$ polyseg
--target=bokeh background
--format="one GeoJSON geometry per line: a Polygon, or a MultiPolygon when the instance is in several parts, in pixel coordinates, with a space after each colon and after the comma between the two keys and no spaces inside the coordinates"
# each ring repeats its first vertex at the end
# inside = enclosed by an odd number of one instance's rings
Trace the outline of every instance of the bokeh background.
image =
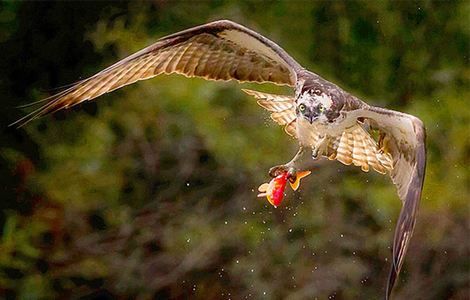
{"type": "Polygon", "coordinates": [[[390,245],[401,204],[389,178],[332,162],[321,164],[302,184],[300,192],[289,193],[282,206],[276,209],[256,197],[258,185],[268,180],[268,168],[288,161],[296,153],[296,142],[287,136],[252,99],[239,90],[243,87],[288,94],[291,90],[265,85],[208,82],[176,76],[163,76],[124,88],[91,103],[39,119],[20,129],[6,127],[27,111],[16,107],[48,96],[58,88],[90,75],[170,33],[224,17],[253,28],[280,44],[303,65],[374,105],[384,106],[416,115],[426,123],[428,135],[428,167],[419,219],[395,294],[396,299],[469,299],[470,237],[469,215],[470,112],[469,69],[470,6],[468,1],[436,2],[351,1],[345,2],[276,2],[223,1],[189,2],[157,1],[149,2],[0,2],[0,91],[1,95],[0,146],[0,298],[13,299],[81,298],[192,299],[379,299],[383,296],[391,255],[390,245]]]}

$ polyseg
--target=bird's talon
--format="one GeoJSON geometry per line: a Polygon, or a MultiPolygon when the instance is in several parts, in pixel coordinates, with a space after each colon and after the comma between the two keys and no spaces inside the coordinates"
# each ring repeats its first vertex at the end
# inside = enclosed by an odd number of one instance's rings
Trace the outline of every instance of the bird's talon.
{"type": "Polygon", "coordinates": [[[280,166],[275,166],[271,168],[270,168],[269,172],[269,176],[273,178],[277,177],[278,176],[287,171],[287,170],[286,166],[282,165],[278,165],[280,166]]]}
{"type": "Polygon", "coordinates": [[[288,169],[287,178],[291,183],[294,183],[297,179],[297,173],[296,169],[291,167],[291,168],[288,169]]]}
{"type": "Polygon", "coordinates": [[[317,159],[318,155],[318,149],[313,149],[312,152],[312,157],[313,159],[317,159]]]}

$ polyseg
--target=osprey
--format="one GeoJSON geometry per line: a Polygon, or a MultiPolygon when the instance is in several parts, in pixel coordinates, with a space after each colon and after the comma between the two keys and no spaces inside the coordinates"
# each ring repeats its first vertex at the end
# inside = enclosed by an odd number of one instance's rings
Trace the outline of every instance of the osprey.
{"type": "Polygon", "coordinates": [[[47,101],[43,106],[12,124],[20,126],[43,115],[76,105],[129,84],[161,74],[181,74],[187,77],[201,77],[208,80],[236,80],[240,82],[273,83],[279,85],[288,85],[294,89],[294,95],[274,95],[257,91],[243,90],[257,99],[258,104],[271,112],[272,119],[285,127],[285,131],[299,141],[299,151],[290,162],[271,168],[270,175],[274,177],[283,172],[288,172],[289,179],[294,182],[296,174],[309,168],[305,163],[323,157],[348,165],[353,164],[367,173],[371,168],[380,173],[389,173],[403,204],[393,240],[393,258],[384,299],[389,299],[393,287],[400,272],[415,224],[422,190],[426,163],[425,130],[422,121],[411,115],[369,105],[312,72],[305,69],[279,46],[263,36],[232,21],[222,20],[205,24],[164,37],[148,47],[42,101],[47,101]],[[372,137],[372,131],[378,131],[377,140],[372,137]]]}

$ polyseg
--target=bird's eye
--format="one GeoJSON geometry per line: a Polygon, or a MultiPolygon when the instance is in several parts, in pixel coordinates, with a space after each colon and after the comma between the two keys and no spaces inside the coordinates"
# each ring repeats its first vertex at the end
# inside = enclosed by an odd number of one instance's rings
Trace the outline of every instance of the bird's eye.
{"type": "Polygon", "coordinates": [[[304,112],[306,109],[306,108],[305,104],[300,104],[299,107],[298,106],[300,112],[304,112]]]}
{"type": "Polygon", "coordinates": [[[319,107],[319,112],[323,113],[325,110],[326,109],[322,106],[319,107]]]}

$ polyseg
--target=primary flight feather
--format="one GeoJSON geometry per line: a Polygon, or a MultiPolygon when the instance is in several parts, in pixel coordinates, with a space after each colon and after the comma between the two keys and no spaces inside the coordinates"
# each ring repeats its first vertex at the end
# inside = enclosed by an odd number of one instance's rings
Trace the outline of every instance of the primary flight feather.
{"type": "Polygon", "coordinates": [[[388,300],[401,269],[415,224],[423,185],[426,161],[425,130],[423,123],[414,116],[391,110],[371,106],[314,73],[305,69],[275,43],[248,28],[231,21],[221,20],[192,28],[162,38],[152,45],[120,61],[85,80],[80,81],[61,92],[48,98],[44,105],[11,125],[22,126],[32,120],[49,113],[73,106],[132,83],[159,75],[176,73],[191,77],[200,77],[210,80],[236,80],[240,82],[271,83],[292,86],[295,95],[289,96],[268,94],[256,91],[243,90],[258,99],[258,104],[271,112],[272,120],[285,127],[285,132],[299,140],[299,151],[289,163],[274,167],[269,172],[273,176],[286,171],[292,176],[302,169],[301,164],[306,159],[324,157],[337,160],[346,165],[354,164],[367,172],[371,168],[380,173],[389,173],[402,201],[402,208],[395,231],[393,246],[393,258],[385,295],[388,300]],[[379,134],[378,142],[371,137],[370,130],[377,130],[379,134]]]}

